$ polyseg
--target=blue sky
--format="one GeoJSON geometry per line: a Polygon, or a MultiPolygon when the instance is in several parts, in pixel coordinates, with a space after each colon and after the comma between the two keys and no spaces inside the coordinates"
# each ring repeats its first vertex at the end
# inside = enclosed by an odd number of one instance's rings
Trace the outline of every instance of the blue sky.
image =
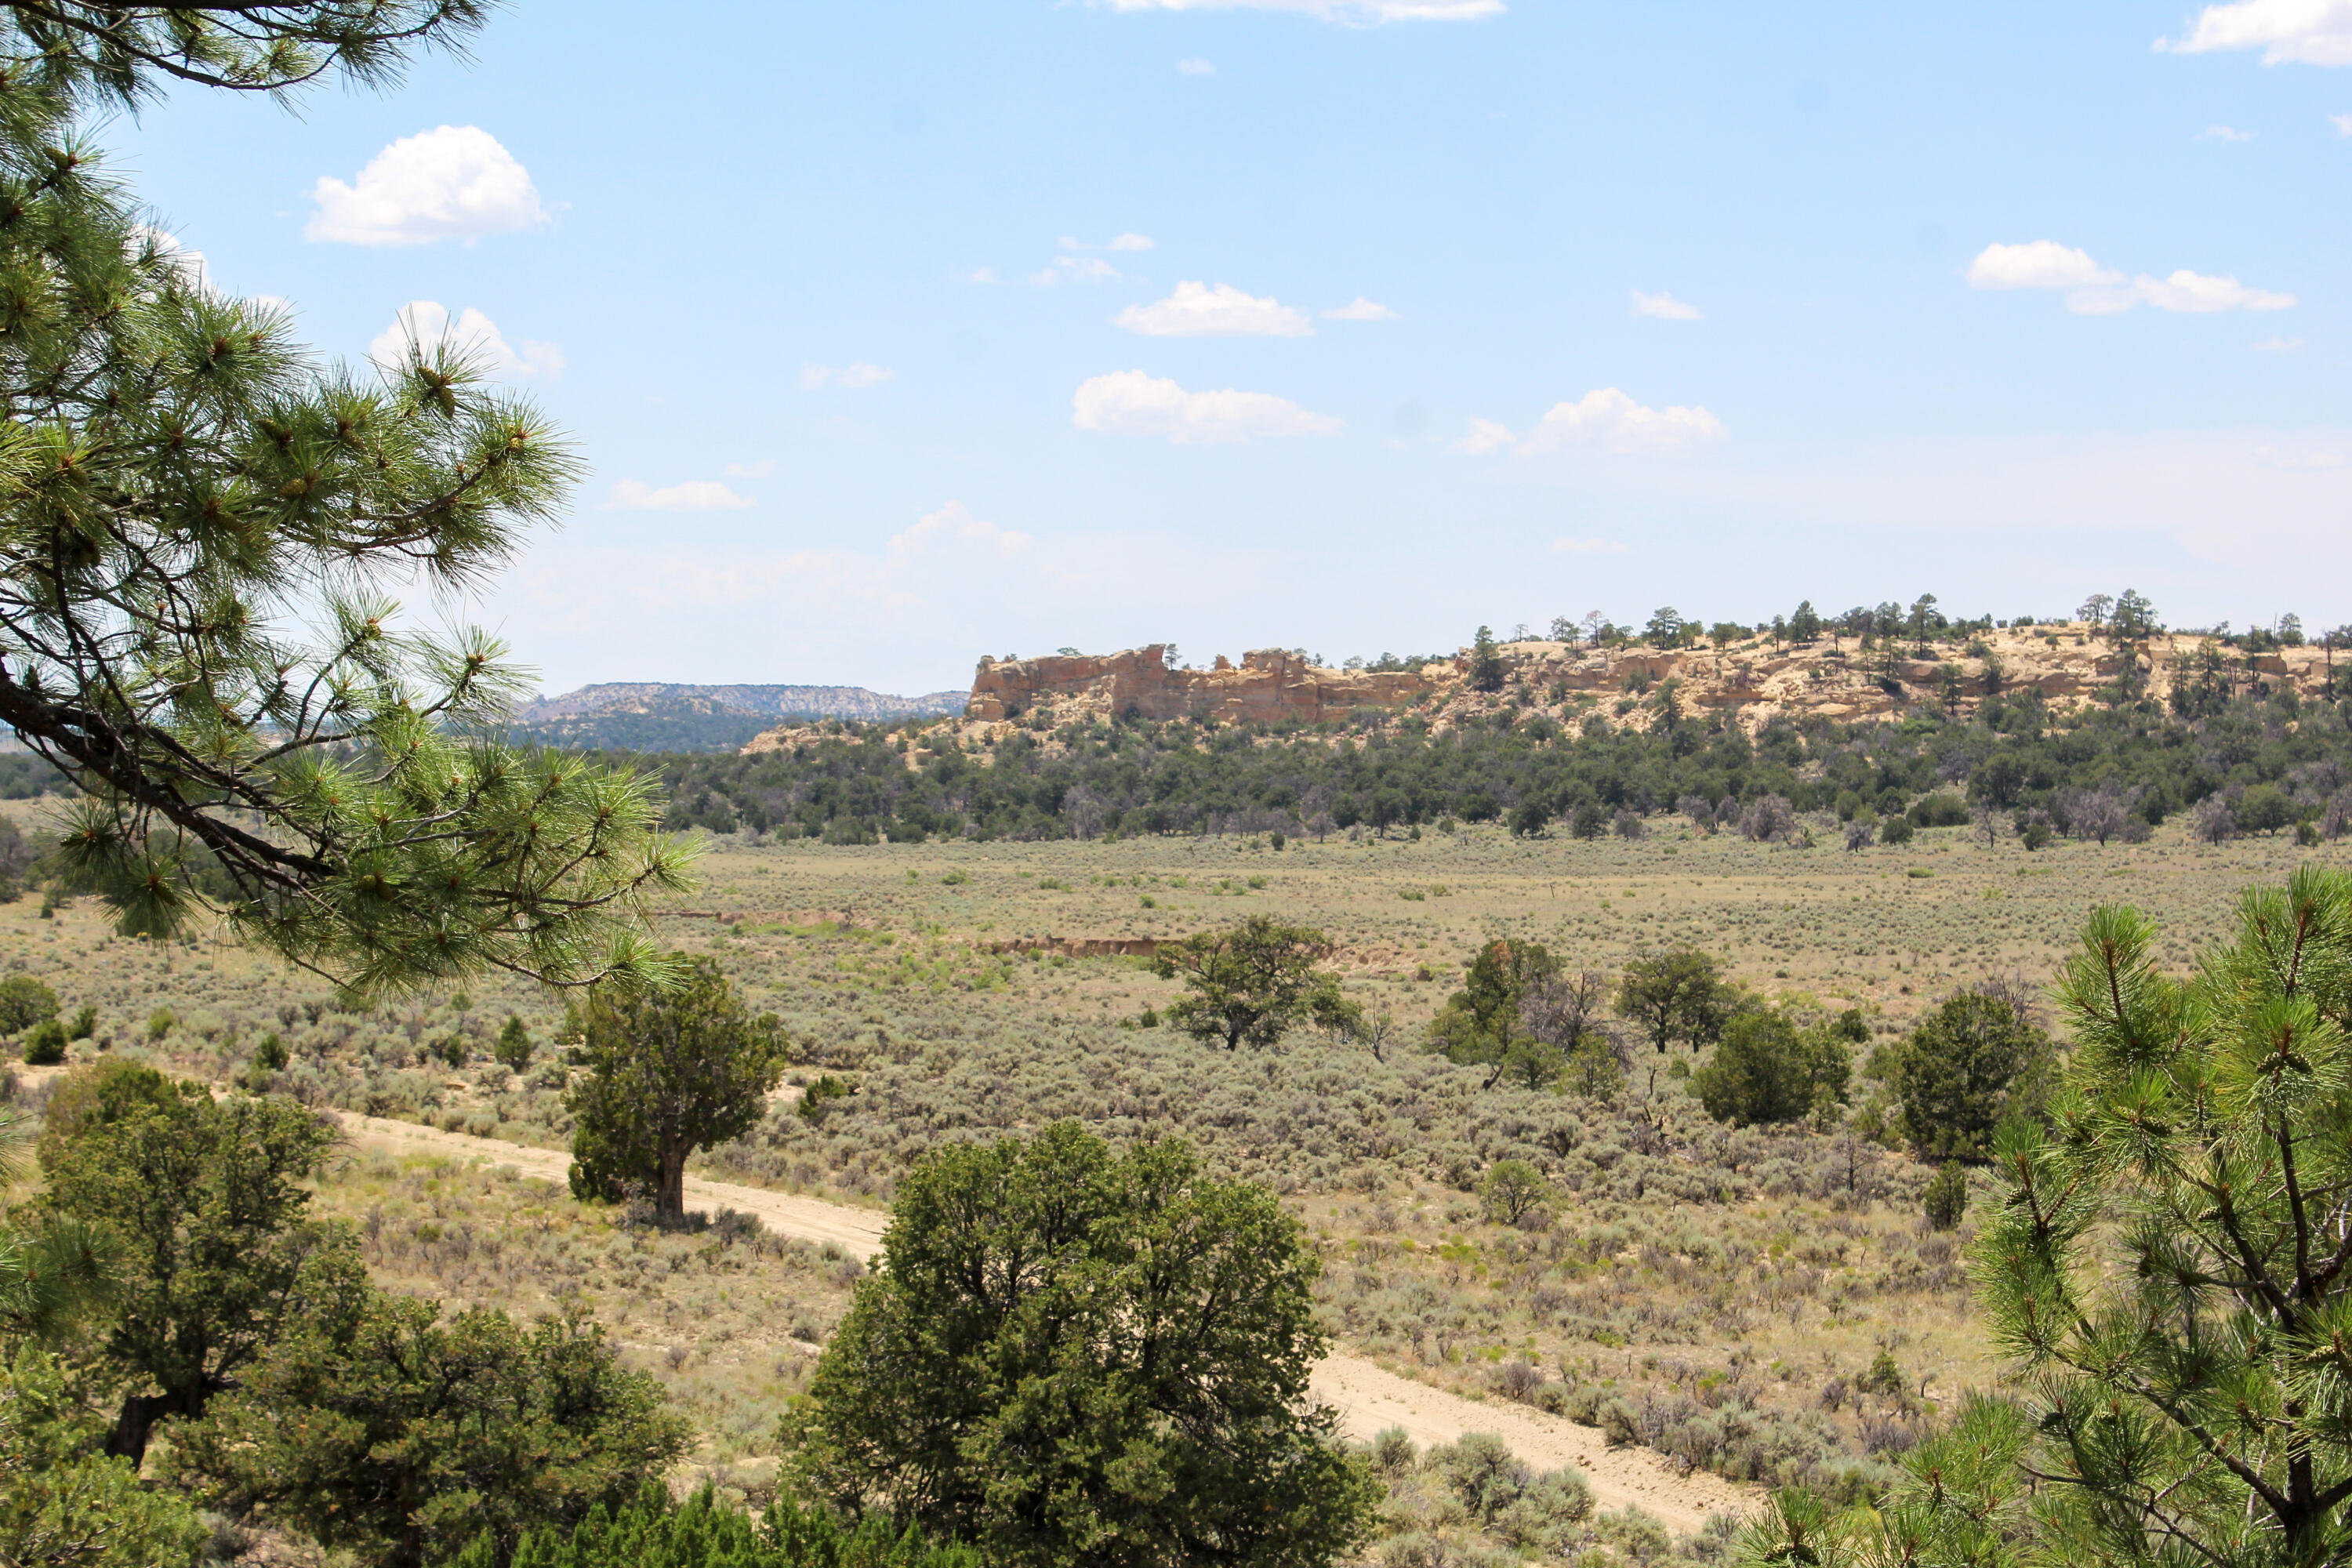
{"type": "Polygon", "coordinates": [[[400,317],[477,339],[576,437],[593,470],[572,516],[460,614],[499,627],[553,690],[606,679],[844,683],[908,691],[967,684],[976,657],[1173,641],[1190,659],[1281,644],[1328,656],[1453,648],[1476,626],[1675,607],[1710,621],[1935,593],[1956,613],[2048,616],[2132,584],[2175,624],[2352,621],[2352,0],[1888,5],[1569,5],[1544,0],[1016,0],[665,7],[516,0],[464,61],[426,59],[390,94],[318,93],[299,112],[187,93],[105,132],[139,190],[226,289],[286,298],[321,353],[362,358],[400,317]]]}

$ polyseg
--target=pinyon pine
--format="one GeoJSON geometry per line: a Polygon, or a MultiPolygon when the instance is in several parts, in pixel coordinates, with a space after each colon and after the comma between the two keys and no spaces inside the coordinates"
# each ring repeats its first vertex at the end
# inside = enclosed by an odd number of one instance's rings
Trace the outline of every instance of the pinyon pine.
{"type": "Polygon", "coordinates": [[[61,837],[67,871],[110,900],[126,932],[170,933],[211,907],[285,958],[368,994],[504,968],[565,984],[658,970],[632,918],[637,897],[679,880],[682,853],[658,837],[659,804],[644,778],[502,745],[497,726],[523,683],[494,638],[471,631],[434,637],[402,630],[389,588],[407,579],[446,593],[482,580],[516,552],[528,527],[555,518],[580,464],[532,405],[487,386],[480,354],[458,342],[411,342],[389,364],[358,367],[320,362],[297,342],[286,307],[223,294],[108,170],[84,123],[186,83],[282,96],[331,73],[367,86],[389,82],[410,49],[462,45],[488,8],[478,0],[323,0],[257,5],[121,6],[51,0],[0,6],[0,720],[84,791],[61,837]]]}

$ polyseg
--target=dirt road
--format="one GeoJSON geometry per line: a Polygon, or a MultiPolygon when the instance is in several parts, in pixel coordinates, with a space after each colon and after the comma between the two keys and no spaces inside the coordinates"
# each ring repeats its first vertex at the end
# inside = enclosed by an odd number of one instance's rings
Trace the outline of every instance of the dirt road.
{"type": "MultiPolygon", "coordinates": [[[[1570,1466],[1586,1475],[1600,1507],[1614,1510],[1636,1504],[1676,1532],[1696,1531],[1714,1513],[1747,1513],[1759,1494],[1702,1471],[1682,1478],[1649,1449],[1608,1448],[1601,1432],[1517,1405],[1475,1401],[1402,1378],[1362,1359],[1334,1354],[1316,1368],[1310,1385],[1316,1396],[1339,1411],[1345,1435],[1361,1440],[1390,1427],[1402,1427],[1419,1446],[1453,1442],[1468,1431],[1498,1435],[1522,1460],[1541,1470],[1570,1466]]],[[[688,1177],[685,1188],[689,1204],[752,1213],[777,1233],[816,1242],[835,1241],[862,1258],[878,1251],[885,1218],[881,1214],[782,1193],[688,1177]]],[[[338,1119],[354,1142],[368,1146],[424,1151],[515,1166],[524,1173],[563,1182],[570,1167],[570,1155],[345,1111],[338,1119]]]]}

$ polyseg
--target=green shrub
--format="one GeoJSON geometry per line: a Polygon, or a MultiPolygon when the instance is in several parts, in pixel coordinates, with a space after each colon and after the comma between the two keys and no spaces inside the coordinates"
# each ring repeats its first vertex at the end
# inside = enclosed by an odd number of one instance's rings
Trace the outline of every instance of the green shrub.
{"type": "Polygon", "coordinates": [[[67,1030],[68,1039],[76,1040],[90,1038],[94,1034],[98,1018],[98,1011],[95,1005],[86,1005],[78,1010],[67,1030]]]}
{"type": "Polygon", "coordinates": [[[527,1069],[532,1058],[533,1045],[528,1030],[518,1015],[510,1013],[503,1025],[493,1050],[494,1060],[518,1074],[527,1069]]]}
{"type": "Polygon", "coordinates": [[[1712,1119],[1735,1125],[1783,1122],[1802,1119],[1817,1107],[1843,1100],[1851,1071],[1851,1057],[1842,1024],[1801,1026],[1786,1012],[1759,1010],[1738,1015],[1728,1026],[1712,1058],[1691,1075],[1690,1088],[1712,1119]]]}
{"type": "MultiPolygon", "coordinates": [[[[525,1536],[512,1552],[511,1568],[980,1568],[981,1557],[967,1547],[927,1545],[918,1533],[896,1534],[885,1520],[871,1517],[854,1526],[842,1526],[829,1514],[779,1497],[761,1520],[718,1500],[708,1485],[683,1503],[673,1503],[666,1489],[650,1482],[635,1501],[608,1516],[601,1507],[572,1529],[544,1528],[525,1536]]],[[[455,1558],[451,1568],[500,1568],[496,1538],[485,1532],[455,1558]]]]}
{"type": "Polygon", "coordinates": [[[1965,1213],[1969,1197],[1966,1173],[1958,1161],[1947,1161],[1926,1190],[1923,1201],[1924,1213],[1930,1225],[1937,1231],[1950,1231],[1958,1226],[1965,1213]]]}
{"type": "Polygon", "coordinates": [[[44,983],[26,975],[14,975],[0,981],[0,1034],[16,1035],[57,1016],[60,1003],[55,992],[44,983]]]}
{"type": "Polygon", "coordinates": [[[66,1059],[68,1037],[65,1027],[55,1019],[51,1018],[36,1025],[26,1035],[22,1058],[28,1066],[48,1066],[59,1064],[66,1059]]]}
{"type": "Polygon", "coordinates": [[[289,1050],[279,1033],[273,1031],[265,1035],[257,1046],[254,1059],[255,1065],[269,1072],[283,1071],[289,1063],[289,1050]]]}

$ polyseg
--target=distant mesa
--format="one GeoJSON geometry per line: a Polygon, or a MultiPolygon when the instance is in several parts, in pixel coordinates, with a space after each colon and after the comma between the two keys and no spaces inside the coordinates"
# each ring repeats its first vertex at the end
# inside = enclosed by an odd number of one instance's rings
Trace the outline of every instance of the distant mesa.
{"type": "Polygon", "coordinates": [[[781,721],[831,719],[871,722],[953,715],[963,710],[968,694],[960,690],[937,691],[914,697],[880,693],[861,687],[616,682],[593,684],[560,696],[537,698],[516,708],[509,723],[520,738],[566,746],[655,751],[733,750],[781,721]]]}

